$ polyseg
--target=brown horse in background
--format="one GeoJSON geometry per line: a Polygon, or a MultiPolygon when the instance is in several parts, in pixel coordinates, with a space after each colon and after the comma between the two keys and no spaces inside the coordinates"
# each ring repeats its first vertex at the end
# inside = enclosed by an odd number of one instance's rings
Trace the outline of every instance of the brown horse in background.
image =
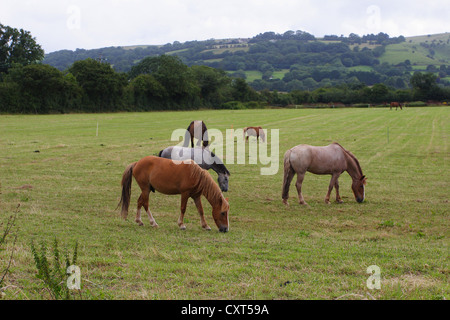
{"type": "Polygon", "coordinates": [[[366,183],[366,178],[363,174],[359,163],[355,156],[349,151],[345,149],[338,142],[327,146],[321,147],[306,145],[302,144],[292,148],[287,151],[284,156],[284,177],[282,195],[283,203],[288,206],[289,190],[290,183],[297,172],[297,178],[296,187],[298,192],[299,204],[307,205],[303,197],[301,191],[302,184],[306,171],[316,174],[332,174],[327,194],[325,199],[325,203],[329,204],[330,195],[334,185],[336,192],[336,200],[339,204],[343,202],[340,197],[338,179],[342,172],[347,171],[352,179],[352,188],[356,201],[360,203],[364,201],[365,195],[364,187],[366,183]]]}
{"type": "Polygon", "coordinates": [[[396,109],[396,111],[399,106],[401,111],[402,109],[402,104],[398,102],[391,102],[390,105],[390,109],[391,111],[394,106],[396,109]]]}
{"type": "Polygon", "coordinates": [[[198,139],[197,144],[197,146],[200,146],[200,141],[203,141],[203,147],[207,147],[209,143],[208,139],[208,135],[207,128],[204,122],[200,120],[194,120],[196,121],[192,121],[186,130],[184,142],[183,147],[188,147],[189,145],[189,139],[191,142],[191,146],[193,149],[194,145],[194,138],[198,139]]]}
{"type": "Polygon", "coordinates": [[[186,208],[189,197],[193,198],[200,216],[203,229],[207,230],[211,230],[205,220],[200,196],[204,195],[211,205],[213,218],[220,232],[227,232],[229,224],[228,220],[229,206],[227,199],[224,198],[220,189],[207,171],[202,169],[192,160],[177,161],[153,156],[147,156],[138,161],[128,165],[123,174],[122,181],[122,195],[119,203],[122,207],[121,214],[124,220],[127,218],[131,194],[131,189],[132,177],[134,177],[141,189],[141,194],[137,203],[137,213],[135,221],[140,225],[144,225],[141,219],[141,207],[144,206],[149,218],[151,226],[156,227],[158,226],[149,209],[149,193],[157,191],[167,195],[181,194],[181,214],[178,220],[179,227],[183,230],[186,228],[183,221],[186,208]]]}
{"type": "Polygon", "coordinates": [[[255,136],[258,141],[259,136],[264,143],[265,141],[265,135],[264,131],[261,126],[257,126],[259,127],[245,127],[243,130],[243,134],[244,140],[248,141],[248,140],[250,136],[255,136]],[[247,134],[247,138],[246,136],[247,134]]]}

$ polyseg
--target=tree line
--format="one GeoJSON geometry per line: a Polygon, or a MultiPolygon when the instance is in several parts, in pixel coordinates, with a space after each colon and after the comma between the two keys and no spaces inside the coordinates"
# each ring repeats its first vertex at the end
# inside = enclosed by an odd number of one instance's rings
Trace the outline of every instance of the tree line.
{"type": "Polygon", "coordinates": [[[52,113],[130,111],[173,110],[207,108],[227,108],[226,102],[237,101],[243,103],[259,100],[259,95],[242,79],[230,78],[224,71],[205,66],[186,66],[178,57],[162,55],[161,56],[145,58],[128,73],[118,73],[107,63],[91,59],[77,61],[64,72],[45,64],[35,63],[27,65],[15,64],[5,73],[1,74],[0,91],[0,112],[15,113],[52,113]]]}
{"type": "Polygon", "coordinates": [[[145,58],[128,73],[118,73],[109,64],[90,59],[75,62],[65,73],[51,66],[43,64],[15,65],[4,74],[0,83],[0,113],[33,113],[37,114],[79,112],[145,111],[160,110],[193,110],[201,108],[224,109],[258,108],[269,105],[282,106],[321,103],[329,104],[339,103],[348,104],[363,103],[380,104],[391,101],[405,101],[450,100],[450,89],[438,86],[434,73],[415,73],[411,79],[412,89],[397,90],[382,84],[376,84],[370,87],[360,82],[356,82],[333,87],[319,88],[312,91],[297,90],[287,93],[265,90],[259,92],[250,87],[244,79],[229,77],[224,71],[205,66],[187,66],[177,57],[164,55],[145,58]]]}
{"type": "MultiPolygon", "coordinates": [[[[88,58],[76,61],[69,67],[62,71],[52,66],[42,63],[43,51],[29,32],[0,25],[0,64],[3,68],[0,72],[0,113],[33,113],[37,114],[52,113],[171,110],[192,110],[202,108],[225,109],[257,108],[269,105],[285,106],[294,104],[335,103],[351,104],[360,103],[381,103],[390,101],[443,100],[450,100],[450,90],[437,84],[437,76],[433,73],[414,73],[410,81],[411,89],[399,89],[376,81],[359,77],[357,72],[351,82],[343,82],[319,88],[284,90],[251,87],[243,78],[231,76],[221,69],[202,65],[186,65],[178,55],[157,55],[144,58],[127,72],[117,72],[107,60],[88,58]]],[[[304,70],[293,68],[288,74],[296,81],[304,82],[339,78],[339,74],[331,69],[315,69],[309,73],[304,70]]],[[[303,32],[286,36],[308,37],[303,32]]],[[[333,50],[347,51],[343,46],[337,45],[333,50]]],[[[255,44],[255,52],[261,49],[255,44]]],[[[261,68],[271,68],[261,64],[261,68]]]]}

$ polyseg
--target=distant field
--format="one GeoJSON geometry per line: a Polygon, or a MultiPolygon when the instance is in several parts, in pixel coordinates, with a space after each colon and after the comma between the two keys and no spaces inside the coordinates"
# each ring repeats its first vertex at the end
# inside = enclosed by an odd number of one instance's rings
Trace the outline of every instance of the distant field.
{"type": "MultiPolygon", "coordinates": [[[[262,79],[262,72],[255,70],[251,70],[249,71],[245,71],[246,76],[246,80],[247,82],[251,82],[255,80],[259,80],[262,79]]],[[[289,73],[289,69],[282,69],[284,70],[275,71],[273,72],[272,77],[274,79],[283,79],[283,78],[288,71],[289,73]]],[[[229,73],[234,73],[230,71],[229,73]]]]}
{"type": "Polygon", "coordinates": [[[406,38],[406,41],[399,44],[395,44],[386,46],[386,51],[380,58],[380,62],[386,62],[390,64],[397,64],[403,62],[408,59],[412,64],[421,65],[419,66],[450,64],[450,45],[448,42],[450,39],[450,33],[445,33],[443,34],[438,34],[430,36],[419,36],[406,38]],[[432,48],[434,55],[431,55],[430,50],[420,45],[420,43],[433,44],[438,44],[439,46],[432,48]]]}
{"type": "MultiPolygon", "coordinates": [[[[10,271],[6,278],[4,299],[49,299],[39,279],[30,250],[30,241],[46,241],[49,246],[56,236],[62,247],[72,248],[76,240],[79,244],[78,264],[81,269],[82,293],[85,299],[370,299],[449,299],[449,209],[450,170],[449,135],[450,109],[446,107],[427,107],[390,111],[386,109],[295,109],[54,115],[1,115],[0,123],[0,223],[6,221],[20,202],[17,224],[17,239],[10,271]],[[170,137],[174,129],[185,128],[193,119],[203,119],[209,128],[219,129],[224,135],[226,129],[256,125],[279,130],[278,174],[262,177],[259,170],[266,164],[226,164],[230,172],[230,231],[225,234],[219,233],[212,219],[209,203],[203,198],[206,218],[213,231],[202,231],[194,203],[189,201],[186,216],[187,231],[180,231],[176,223],[179,213],[180,197],[151,193],[150,207],[160,228],[151,228],[145,216],[143,228],[134,223],[135,206],[139,189],[133,180],[132,203],[128,220],[124,222],[115,209],[120,197],[120,181],[126,165],[172,144],[170,137]],[[281,201],[283,152],[299,143],[326,145],[336,140],[356,155],[368,180],[365,203],[356,204],[350,189],[351,179],[346,172],[340,177],[340,189],[345,204],[323,203],[330,177],[306,174],[302,192],[309,206],[303,208],[297,204],[295,186],[291,184],[290,207],[286,209],[281,201]],[[366,284],[369,275],[365,272],[370,265],[378,265],[381,271],[381,289],[369,290],[366,284]]],[[[10,241],[6,250],[0,250],[0,273],[4,268],[14,244],[10,241]]],[[[269,131],[269,147],[273,141],[269,131]]]]}

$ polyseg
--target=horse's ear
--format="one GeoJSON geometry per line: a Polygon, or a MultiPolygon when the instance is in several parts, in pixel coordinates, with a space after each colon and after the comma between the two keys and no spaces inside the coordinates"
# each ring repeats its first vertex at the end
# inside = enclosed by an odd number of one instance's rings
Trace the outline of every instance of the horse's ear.
{"type": "Polygon", "coordinates": [[[362,175],[361,181],[362,179],[363,185],[366,185],[367,177],[363,176],[362,175]]]}

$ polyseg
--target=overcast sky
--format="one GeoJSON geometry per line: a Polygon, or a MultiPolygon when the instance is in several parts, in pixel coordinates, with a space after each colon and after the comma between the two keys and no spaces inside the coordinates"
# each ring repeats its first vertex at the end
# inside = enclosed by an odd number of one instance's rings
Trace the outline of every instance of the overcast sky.
{"type": "Polygon", "coordinates": [[[87,49],[116,46],[172,43],[178,41],[249,37],[268,31],[280,33],[290,30],[302,30],[319,37],[332,34],[340,36],[355,33],[360,35],[383,32],[393,36],[411,36],[450,32],[450,0],[384,0],[380,1],[350,0],[216,0],[110,0],[59,0],[0,0],[0,23],[20,29],[29,30],[47,53],[58,50],[82,48],[87,49]]]}

